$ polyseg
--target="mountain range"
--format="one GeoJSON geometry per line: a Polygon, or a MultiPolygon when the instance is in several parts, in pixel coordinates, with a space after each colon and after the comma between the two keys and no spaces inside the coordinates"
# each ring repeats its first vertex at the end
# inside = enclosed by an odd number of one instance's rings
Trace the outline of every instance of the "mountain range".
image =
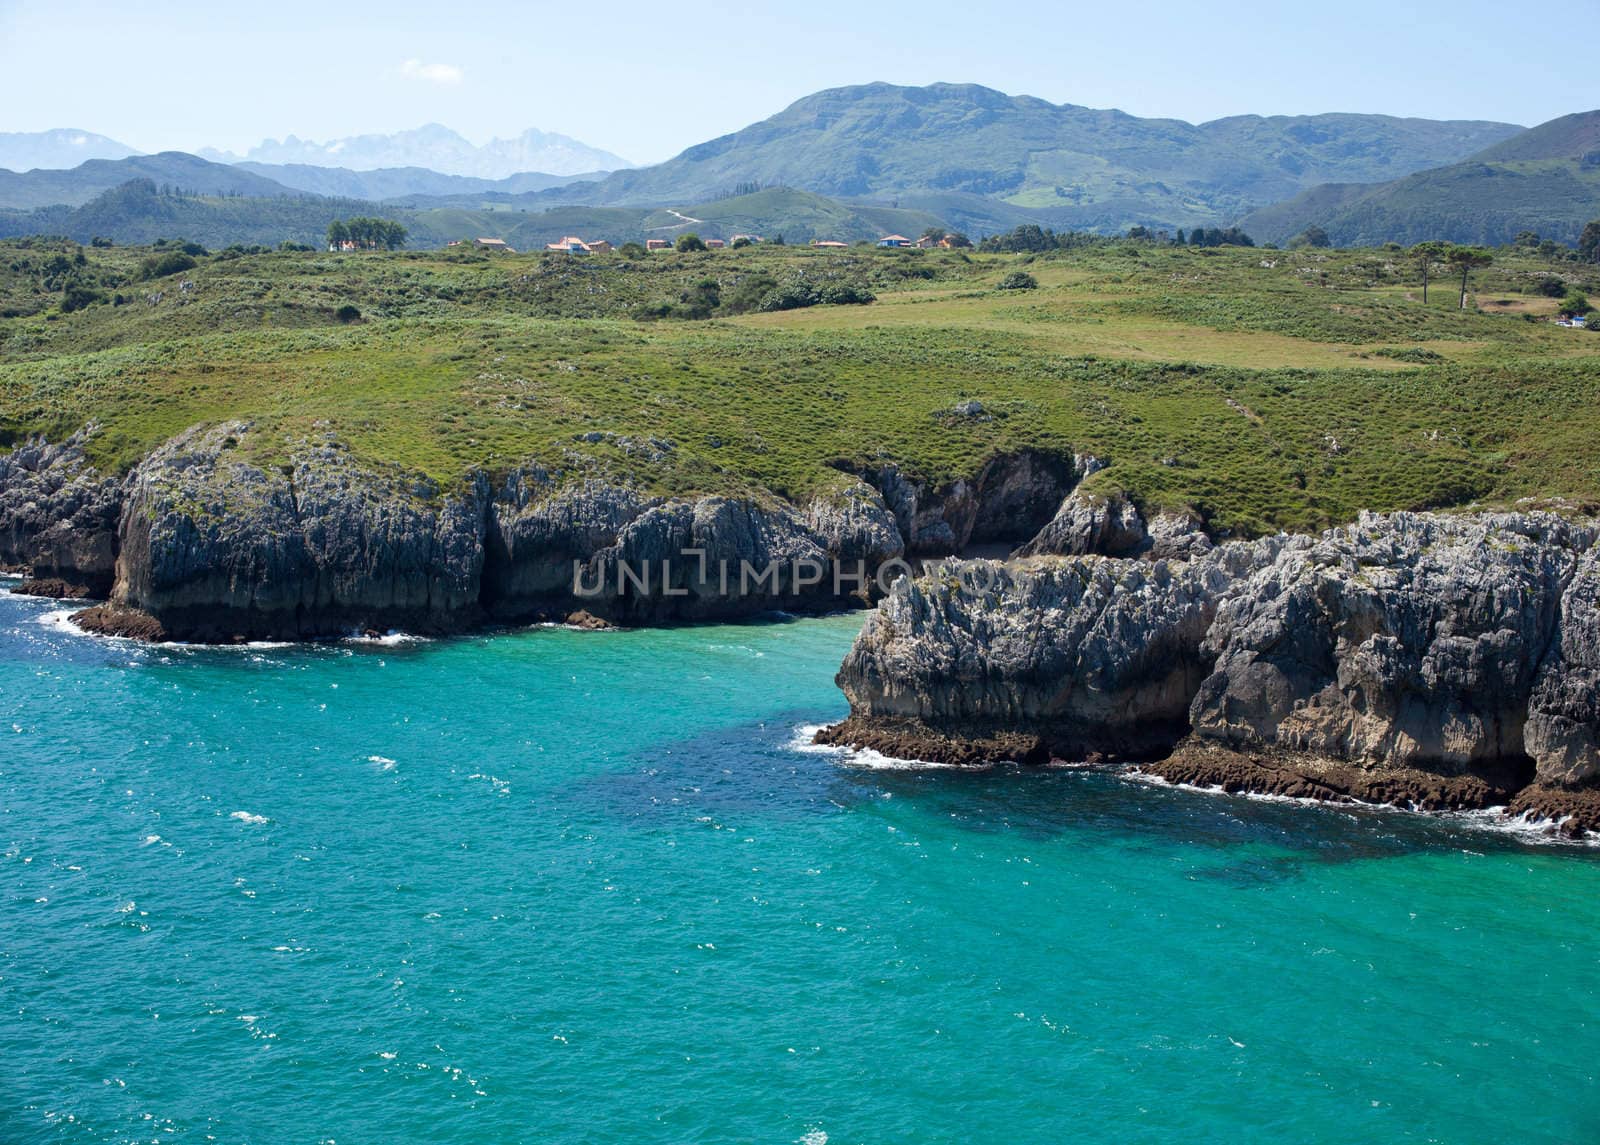
{"type": "Polygon", "coordinates": [[[924,88],[876,83],[822,91],[740,131],[690,148],[662,165],[615,173],[584,193],[596,203],[637,203],[710,197],[741,185],[786,185],[844,198],[897,199],[901,205],[947,210],[953,196],[982,199],[1030,211],[1057,226],[1109,230],[1134,226],[1229,225],[1248,211],[1328,181],[1379,181],[1458,160],[1524,130],[1507,123],[1405,119],[1379,115],[1241,116],[1196,125],[1004,94],[978,85],[935,84],[924,88]]]}
{"type": "MultiPolygon", "coordinates": [[[[1600,209],[1600,111],[1568,116],[1529,130],[1501,122],[1409,119],[1378,115],[1240,116],[1194,124],[1014,96],[974,85],[935,84],[921,89],[878,83],[822,91],[739,131],[698,145],[654,167],[567,174],[520,172],[496,178],[443,172],[435,164],[494,171],[552,153],[545,146],[584,146],[536,131],[480,149],[438,125],[390,136],[360,136],[325,144],[271,141],[228,164],[178,152],[88,161],[70,170],[0,171],[0,233],[102,234],[118,241],[180,234],[212,243],[314,241],[330,217],[379,212],[406,220],[416,245],[484,234],[502,234],[525,248],[555,228],[618,239],[679,232],[691,218],[710,236],[729,229],[848,239],[935,222],[977,236],[1027,224],[1115,233],[1135,225],[1169,229],[1240,224],[1259,241],[1283,241],[1314,224],[1343,245],[1435,237],[1497,243],[1526,228],[1569,241],[1600,209]],[[150,184],[136,194],[110,194],[131,179],[150,184]],[[738,223],[713,204],[743,203],[738,223]]],[[[88,148],[115,142],[66,131],[27,137],[38,148],[46,135],[82,135],[88,148]]],[[[604,152],[568,150],[570,156],[622,161],[604,152]]]]}
{"type": "Polygon", "coordinates": [[[0,132],[0,169],[22,172],[38,169],[71,169],[91,159],[120,159],[139,154],[136,150],[105,136],[77,129],[61,128],[37,132],[0,132]]]}
{"type": "Polygon", "coordinates": [[[1563,116],[1504,140],[1458,162],[1381,183],[1342,183],[1317,186],[1285,201],[1256,210],[1244,218],[1240,226],[1259,240],[1283,242],[1313,226],[1321,226],[1335,245],[1374,245],[1389,241],[1410,244],[1428,239],[1491,245],[1506,243],[1523,230],[1569,244],[1575,242],[1587,222],[1600,216],[1600,114],[1599,110],[1563,116]]]}
{"type": "Polygon", "coordinates": [[[494,139],[480,148],[455,131],[437,123],[390,134],[366,134],[319,143],[290,136],[281,141],[269,139],[242,155],[202,148],[200,156],[222,163],[246,162],[343,168],[356,171],[414,167],[425,168],[441,174],[496,180],[532,171],[557,176],[622,169],[631,166],[625,159],[567,136],[530,129],[511,139],[494,139]]]}
{"type": "MultiPolygon", "coordinates": [[[[298,165],[366,171],[388,168],[420,168],[439,174],[494,181],[531,173],[560,177],[607,172],[631,166],[625,159],[567,136],[530,129],[511,139],[494,139],[480,148],[453,130],[435,123],[415,129],[388,134],[367,134],[319,143],[290,136],[281,141],[268,139],[241,156],[207,147],[195,152],[202,158],[222,164],[298,165]]],[[[93,159],[121,159],[142,154],[135,149],[105,136],[75,129],[55,129],[39,132],[0,133],[0,171],[25,172],[37,169],[69,169],[93,159]]]]}

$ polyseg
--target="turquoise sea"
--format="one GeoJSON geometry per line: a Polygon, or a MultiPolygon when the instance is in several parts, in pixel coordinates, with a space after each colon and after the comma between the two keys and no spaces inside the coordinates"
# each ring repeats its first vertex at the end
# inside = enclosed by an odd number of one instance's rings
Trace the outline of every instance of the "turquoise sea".
{"type": "Polygon", "coordinates": [[[898,770],[803,747],[797,730],[844,713],[832,678],[860,617],[597,634],[545,629],[453,641],[217,650],[150,648],[71,635],[52,620],[57,604],[0,596],[0,1142],[830,1142],[1590,1142],[1600,1139],[1600,854],[1397,813],[1337,811],[1160,788],[1078,770],[898,770]]]}

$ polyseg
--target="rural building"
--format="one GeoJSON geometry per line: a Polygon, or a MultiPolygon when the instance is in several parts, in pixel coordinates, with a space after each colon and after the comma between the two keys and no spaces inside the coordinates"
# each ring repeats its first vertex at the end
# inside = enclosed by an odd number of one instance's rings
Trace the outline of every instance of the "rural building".
{"type": "Polygon", "coordinates": [[[877,244],[879,247],[892,248],[899,248],[904,247],[910,244],[912,240],[896,234],[883,237],[878,240],[877,244]]]}
{"type": "Polygon", "coordinates": [[[610,252],[613,248],[612,244],[608,241],[603,239],[590,242],[588,245],[590,251],[594,253],[601,253],[610,252]]]}
{"type": "Polygon", "coordinates": [[[482,249],[507,253],[515,253],[514,249],[510,247],[502,238],[480,237],[474,240],[474,245],[482,249]]]}
{"type": "Polygon", "coordinates": [[[578,254],[590,253],[592,247],[577,236],[565,236],[558,241],[546,245],[546,250],[578,254]]]}
{"type": "Polygon", "coordinates": [[[944,240],[930,235],[924,235],[915,240],[913,246],[918,249],[930,249],[942,244],[944,240]]]}
{"type": "Polygon", "coordinates": [[[737,243],[743,240],[752,244],[762,243],[762,236],[750,234],[734,234],[729,240],[730,243],[737,243]]]}
{"type": "Polygon", "coordinates": [[[704,239],[705,244],[708,249],[721,249],[726,245],[724,240],[714,238],[704,239]]]}
{"type": "Polygon", "coordinates": [[[646,240],[645,246],[647,251],[668,250],[673,246],[672,241],[664,239],[652,238],[646,240]]]}
{"type": "Polygon", "coordinates": [[[847,248],[849,244],[840,241],[830,240],[819,240],[813,239],[810,244],[812,247],[823,248],[847,248]]]}

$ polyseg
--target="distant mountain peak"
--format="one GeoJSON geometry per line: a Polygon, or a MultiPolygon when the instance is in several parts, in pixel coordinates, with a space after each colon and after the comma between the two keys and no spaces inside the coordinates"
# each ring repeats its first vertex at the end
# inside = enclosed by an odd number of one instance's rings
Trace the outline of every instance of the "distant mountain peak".
{"type": "Polygon", "coordinates": [[[359,172],[393,168],[424,168],[443,174],[498,180],[530,171],[560,176],[631,167],[625,159],[567,136],[529,128],[510,140],[495,138],[480,148],[451,128],[436,122],[389,134],[372,133],[319,142],[290,135],[281,140],[267,139],[243,155],[206,149],[200,154],[215,161],[339,167],[359,172]]]}
{"type": "Polygon", "coordinates": [[[20,172],[36,169],[70,169],[90,159],[120,159],[139,154],[135,149],[105,136],[75,128],[58,128],[37,132],[0,133],[0,168],[20,172]]]}

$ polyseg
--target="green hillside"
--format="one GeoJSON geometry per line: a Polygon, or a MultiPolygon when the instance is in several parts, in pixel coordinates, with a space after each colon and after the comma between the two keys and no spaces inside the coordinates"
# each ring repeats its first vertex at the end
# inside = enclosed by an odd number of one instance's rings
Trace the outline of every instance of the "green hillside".
{"type": "MultiPolygon", "coordinates": [[[[1039,257],[901,250],[770,247],[647,256],[486,255],[474,250],[348,254],[220,252],[168,277],[139,278],[149,251],[16,239],[0,246],[0,446],[39,432],[56,438],[93,422],[92,457],[117,470],[193,423],[250,418],[252,458],[273,465],[298,441],[333,433],[360,458],[452,483],[477,466],[498,474],[531,462],[569,479],[591,475],[668,493],[726,492],[802,499],[840,486],[843,470],[890,464],[937,482],[974,474],[995,453],[1027,448],[1093,453],[1111,462],[1096,484],[1126,490],[1144,507],[1192,505],[1222,529],[1311,528],[1374,509],[1510,502],[1529,495],[1600,505],[1600,334],[1537,321],[1556,305],[1533,289],[1549,273],[1543,262],[1510,252],[1476,278],[1480,308],[1459,312],[1448,289],[1422,304],[1408,259],[1388,266],[1382,252],[1319,252],[1302,258],[1113,241],[1039,257]],[[740,304],[795,286],[853,285],[876,301],[769,310],[740,304]],[[653,318],[682,299],[702,300],[708,319],[653,318]],[[1021,268],[1037,282],[1031,290],[997,288],[1021,268]],[[73,284],[96,292],[100,300],[65,308],[73,284]]],[[[1576,267],[1571,284],[1600,295],[1600,277],[1576,267]]]]}
{"type": "Polygon", "coordinates": [[[242,168],[211,162],[183,152],[166,152],[114,160],[91,160],[67,170],[40,169],[21,173],[0,169],[0,208],[18,210],[57,205],[74,206],[85,204],[107,191],[133,180],[148,180],[158,185],[182,190],[194,195],[270,197],[298,194],[290,188],[260,174],[242,168]]]}
{"type": "Polygon", "coordinates": [[[1281,242],[1313,225],[1322,226],[1336,245],[1373,245],[1391,241],[1409,244],[1429,239],[1499,246],[1526,229],[1563,243],[1575,243],[1587,222],[1600,216],[1600,111],[1562,117],[1492,147],[1468,160],[1370,187],[1322,186],[1244,216],[1239,225],[1258,240],[1281,242]]]}
{"type": "Polygon", "coordinates": [[[1008,95],[975,85],[937,84],[917,89],[880,83],[822,91],[738,132],[697,146],[654,168],[615,173],[587,193],[594,202],[645,203],[704,198],[750,183],[800,187],[833,197],[882,199],[917,194],[962,193],[1037,211],[1054,225],[1118,230],[1135,223],[1175,226],[1229,222],[1248,210],[1325,181],[1374,181],[1456,160],[1519,131],[1512,125],[1336,114],[1305,117],[1236,117],[1197,126],[1008,95]]]}
{"type": "Polygon", "coordinates": [[[790,243],[825,237],[849,242],[875,239],[891,231],[913,236],[942,221],[934,213],[838,202],[807,192],[777,189],[678,208],[556,206],[527,210],[494,205],[442,207],[420,210],[355,200],[294,196],[265,198],[197,196],[164,192],[143,179],[112,189],[80,207],[48,207],[25,212],[0,210],[0,237],[40,234],[62,235],[85,243],[98,236],[123,244],[147,244],[163,238],[185,238],[214,248],[236,244],[275,246],[285,241],[320,246],[330,221],[360,215],[377,215],[400,220],[409,230],[409,245],[415,248],[441,247],[453,240],[498,236],[518,250],[536,250],[567,235],[609,240],[615,245],[694,232],[706,238],[731,238],[734,234],[783,235],[790,243]]]}

